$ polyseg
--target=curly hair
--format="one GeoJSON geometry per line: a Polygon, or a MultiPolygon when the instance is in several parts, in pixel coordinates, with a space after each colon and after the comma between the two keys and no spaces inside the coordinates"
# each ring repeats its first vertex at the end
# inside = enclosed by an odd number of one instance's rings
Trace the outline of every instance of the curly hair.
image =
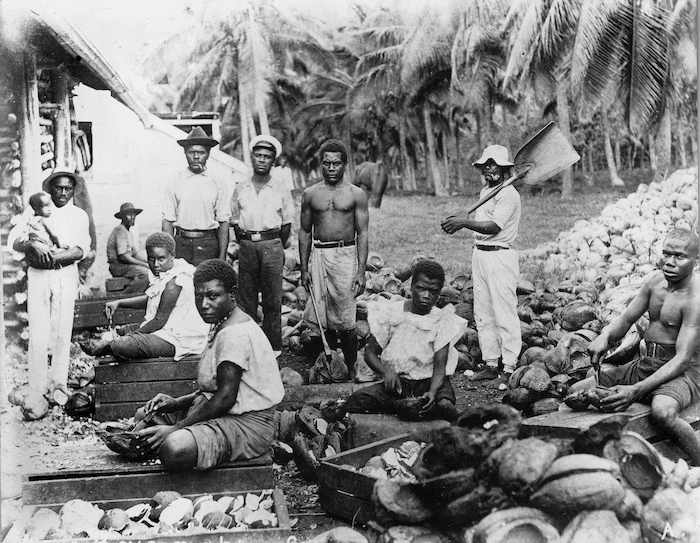
{"type": "Polygon", "coordinates": [[[169,234],[165,232],[155,232],[146,239],[145,248],[146,252],[155,247],[160,247],[165,249],[169,254],[174,255],[176,251],[176,246],[174,238],[169,234]]]}
{"type": "Polygon", "coordinates": [[[231,265],[220,259],[209,259],[200,263],[195,270],[193,277],[193,283],[198,284],[204,283],[216,279],[220,280],[226,291],[233,292],[237,285],[237,274],[231,265]]]}
{"type": "Polygon", "coordinates": [[[432,260],[424,259],[417,262],[413,268],[412,275],[412,283],[416,281],[417,277],[421,275],[430,280],[436,280],[439,282],[441,289],[444,285],[445,279],[445,273],[443,267],[438,263],[432,260]]]}
{"type": "Polygon", "coordinates": [[[665,240],[679,240],[677,241],[685,242],[687,247],[694,256],[698,255],[699,248],[698,245],[699,243],[698,236],[690,230],[682,228],[675,228],[670,230],[666,236],[665,240]]]}
{"type": "Polygon", "coordinates": [[[347,164],[348,161],[347,156],[347,151],[346,147],[342,141],[335,139],[329,139],[322,144],[319,150],[319,155],[322,159],[324,152],[336,152],[340,153],[343,163],[347,164]]]}

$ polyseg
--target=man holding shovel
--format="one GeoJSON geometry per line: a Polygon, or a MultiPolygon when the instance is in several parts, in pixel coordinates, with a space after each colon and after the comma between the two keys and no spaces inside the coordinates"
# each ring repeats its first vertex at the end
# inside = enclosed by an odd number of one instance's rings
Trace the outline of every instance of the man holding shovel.
{"type": "Polygon", "coordinates": [[[365,285],[365,275],[368,252],[368,206],[366,192],[343,179],[347,162],[347,151],[343,143],[337,140],[328,140],[320,147],[320,157],[324,181],[306,189],[302,196],[301,221],[299,236],[299,247],[303,286],[313,294],[320,313],[317,319],[312,303],[307,304],[305,319],[328,329],[331,345],[336,345],[339,340],[349,373],[353,375],[357,352],[357,339],[355,329],[356,310],[355,297],[363,292],[365,285]]]}
{"type": "MultiPolygon", "coordinates": [[[[474,291],[474,313],[482,356],[487,367],[472,376],[471,380],[491,380],[503,378],[499,371],[499,358],[506,378],[514,371],[521,347],[521,332],[517,309],[516,289],[519,272],[518,253],[511,248],[517,236],[521,212],[520,193],[510,184],[477,209],[474,218],[454,216],[447,217],[440,225],[447,234],[452,234],[463,228],[473,231],[475,244],[472,259],[472,275],[474,291]]],[[[492,145],[486,148],[480,158],[473,164],[480,172],[487,184],[482,190],[481,198],[509,178],[514,163],[509,160],[507,147],[492,145]]]]}

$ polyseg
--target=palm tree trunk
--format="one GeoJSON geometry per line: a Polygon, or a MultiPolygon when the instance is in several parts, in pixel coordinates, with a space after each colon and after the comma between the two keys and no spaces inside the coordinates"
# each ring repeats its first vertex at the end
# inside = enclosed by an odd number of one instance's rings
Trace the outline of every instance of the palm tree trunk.
{"type": "Polygon", "coordinates": [[[240,128],[241,135],[242,157],[244,162],[248,168],[252,166],[250,154],[248,150],[250,140],[248,124],[248,117],[247,104],[241,86],[239,79],[238,89],[239,93],[239,106],[240,128]]]}
{"type": "Polygon", "coordinates": [[[442,143],[441,147],[442,153],[443,170],[445,178],[445,186],[448,191],[454,188],[454,186],[450,172],[450,167],[448,155],[448,141],[447,143],[448,134],[444,132],[442,134],[442,143]]]}
{"type": "Polygon", "coordinates": [[[604,143],[605,155],[608,167],[612,187],[624,187],[624,181],[619,177],[611,143],[610,130],[610,124],[607,110],[604,106],[601,110],[601,117],[604,134],[604,143]]]}
{"type": "Polygon", "coordinates": [[[677,154],[680,160],[681,166],[684,170],[688,167],[687,146],[687,141],[686,132],[683,123],[680,119],[676,118],[675,121],[675,132],[677,140],[677,154]]]}
{"type": "Polygon", "coordinates": [[[423,102],[422,110],[426,134],[426,142],[427,168],[435,190],[435,195],[441,197],[449,196],[444,186],[440,175],[440,171],[437,162],[435,152],[435,144],[434,137],[430,115],[430,110],[428,100],[423,102]]]}
{"type": "Polygon", "coordinates": [[[347,152],[347,158],[348,162],[347,166],[347,170],[345,178],[348,182],[352,183],[354,180],[354,169],[355,165],[352,150],[352,137],[350,129],[346,126],[343,130],[343,136],[344,142],[346,146],[347,152]]]}
{"type": "Polygon", "coordinates": [[[621,149],[620,138],[616,137],[614,141],[614,152],[615,162],[616,164],[619,169],[623,169],[621,154],[621,149]]]}
{"type": "MultiPolygon", "coordinates": [[[[565,138],[570,141],[571,137],[570,130],[570,111],[568,99],[568,79],[562,75],[558,79],[556,88],[557,102],[557,114],[560,128],[565,138]]],[[[562,199],[568,199],[573,197],[573,173],[572,168],[568,167],[562,174],[562,199]]]]}
{"type": "Polygon", "coordinates": [[[656,150],[655,136],[651,133],[648,133],[648,146],[649,162],[650,168],[652,172],[652,180],[656,180],[657,173],[658,169],[658,160],[656,150]]]}
{"type": "Polygon", "coordinates": [[[698,165],[698,141],[697,134],[695,130],[690,130],[690,135],[692,152],[693,162],[694,165],[698,165]]]}
{"type": "Polygon", "coordinates": [[[671,143],[672,139],[671,120],[671,115],[670,108],[666,107],[659,123],[656,140],[656,147],[658,163],[657,173],[657,177],[664,178],[669,174],[672,168],[671,161],[671,143]]]}
{"type": "MultiPolygon", "coordinates": [[[[258,73],[259,67],[255,66],[260,56],[258,49],[258,41],[259,37],[258,32],[254,18],[253,9],[248,7],[249,22],[249,26],[253,67],[252,68],[252,73],[258,73]]],[[[260,126],[260,133],[270,135],[269,123],[262,92],[255,92],[254,99],[256,112],[260,126]]]]}
{"type": "Polygon", "coordinates": [[[402,184],[403,190],[414,191],[416,190],[415,179],[415,175],[408,152],[406,142],[406,128],[405,117],[403,114],[399,121],[399,129],[401,168],[402,184]]]}
{"type": "Polygon", "coordinates": [[[460,190],[464,190],[466,187],[465,179],[463,173],[460,144],[460,127],[458,122],[455,122],[453,128],[454,138],[453,136],[454,148],[454,162],[456,166],[457,184],[460,190]]]}

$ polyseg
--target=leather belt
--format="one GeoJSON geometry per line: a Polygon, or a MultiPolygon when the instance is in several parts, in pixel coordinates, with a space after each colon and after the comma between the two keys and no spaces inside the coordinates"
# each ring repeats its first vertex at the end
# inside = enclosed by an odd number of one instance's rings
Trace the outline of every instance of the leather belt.
{"type": "Polygon", "coordinates": [[[353,239],[349,241],[339,240],[341,241],[325,241],[313,240],[314,247],[319,248],[339,248],[349,246],[354,246],[356,243],[356,239],[353,239]]]}
{"type": "Polygon", "coordinates": [[[667,344],[660,344],[652,342],[646,342],[646,356],[663,360],[669,360],[675,356],[676,352],[675,345],[667,344]]]}
{"type": "Polygon", "coordinates": [[[479,250],[486,251],[491,251],[506,250],[511,249],[508,247],[496,245],[484,245],[478,244],[474,247],[479,250]]]}
{"type": "Polygon", "coordinates": [[[186,238],[207,238],[211,237],[214,238],[218,237],[218,229],[204,230],[188,230],[180,228],[177,228],[174,235],[186,238]]]}
{"type": "Polygon", "coordinates": [[[269,229],[271,230],[259,231],[242,230],[238,233],[241,240],[251,241],[255,242],[260,241],[265,241],[269,240],[280,239],[280,229],[269,229]]]}

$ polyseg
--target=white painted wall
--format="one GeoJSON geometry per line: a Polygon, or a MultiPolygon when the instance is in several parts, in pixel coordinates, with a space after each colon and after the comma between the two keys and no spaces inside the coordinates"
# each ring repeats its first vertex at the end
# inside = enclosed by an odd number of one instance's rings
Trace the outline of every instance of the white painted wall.
{"type": "MultiPolygon", "coordinates": [[[[155,117],[151,128],[146,128],[134,113],[112,97],[108,91],[96,91],[83,85],[76,88],[74,101],[77,121],[92,123],[93,145],[93,166],[83,173],[93,205],[97,234],[97,258],[88,275],[88,287],[104,289],[104,281],[109,275],[106,259],[106,242],[112,230],[120,221],[113,217],[123,202],[129,201],[145,210],[137,218],[136,227],[140,235],[141,245],[147,236],[161,227],[161,204],[164,187],[176,170],[187,168],[183,150],[175,140],[185,137],[184,132],[155,117]]],[[[207,166],[210,172],[227,182],[230,192],[246,168],[244,163],[216,149],[212,150],[207,166]]]]}

